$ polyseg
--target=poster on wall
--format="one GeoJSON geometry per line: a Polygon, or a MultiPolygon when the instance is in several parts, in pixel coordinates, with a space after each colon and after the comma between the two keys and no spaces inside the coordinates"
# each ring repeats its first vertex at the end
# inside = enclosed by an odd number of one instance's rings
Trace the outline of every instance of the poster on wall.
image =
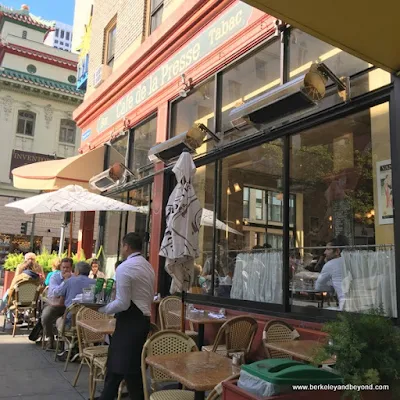
{"type": "Polygon", "coordinates": [[[393,224],[393,207],[392,184],[392,171],[391,160],[385,160],[383,161],[377,162],[377,182],[378,204],[379,220],[379,224],[393,224]]]}

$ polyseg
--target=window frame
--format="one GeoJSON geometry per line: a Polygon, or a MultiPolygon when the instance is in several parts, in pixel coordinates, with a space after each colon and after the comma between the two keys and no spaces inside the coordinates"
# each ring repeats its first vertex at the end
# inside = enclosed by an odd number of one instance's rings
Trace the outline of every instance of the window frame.
{"type": "Polygon", "coordinates": [[[21,136],[34,138],[35,134],[36,117],[36,113],[32,111],[26,110],[20,109],[22,110],[18,110],[17,125],[16,130],[16,134],[21,136]],[[32,122],[32,134],[27,134],[26,131],[27,122],[32,122]],[[20,121],[20,120],[24,121],[24,132],[18,132],[20,121]],[[31,115],[32,117],[31,119],[25,116],[22,116],[21,113],[26,113],[31,115]]]}
{"type": "Polygon", "coordinates": [[[60,120],[60,126],[58,138],[58,142],[61,144],[73,146],[77,145],[76,144],[76,131],[77,129],[76,124],[73,120],[66,118],[64,118],[60,120]],[[68,131],[63,135],[65,135],[65,139],[68,135],[69,128],[72,128],[72,126],[74,127],[73,138],[73,142],[68,141],[66,140],[61,140],[61,137],[63,133],[62,130],[65,129],[68,131]],[[70,123],[72,122],[73,124],[70,123]]]}
{"type": "Polygon", "coordinates": [[[107,25],[105,29],[104,30],[104,41],[103,62],[104,64],[112,68],[115,60],[116,46],[117,23],[117,16],[114,16],[107,25]],[[114,36],[113,51],[111,55],[110,53],[110,49],[111,49],[110,45],[111,41],[111,34],[115,35],[114,36]]]}
{"type": "MultiPolygon", "coordinates": [[[[164,0],[161,0],[159,4],[153,9],[152,8],[152,0],[149,0],[149,11],[150,9],[149,16],[149,35],[150,35],[161,25],[162,21],[161,21],[160,25],[157,25],[153,30],[152,27],[152,23],[153,19],[157,13],[158,14],[161,10],[161,13],[163,13],[164,9],[164,0]]],[[[162,19],[162,14],[161,16],[162,19]]]]}

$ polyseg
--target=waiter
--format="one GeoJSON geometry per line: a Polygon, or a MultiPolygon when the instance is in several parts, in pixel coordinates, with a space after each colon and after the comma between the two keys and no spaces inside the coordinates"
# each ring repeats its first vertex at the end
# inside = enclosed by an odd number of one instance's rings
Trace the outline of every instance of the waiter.
{"type": "Polygon", "coordinates": [[[155,276],[153,268],[141,254],[142,240],[137,233],[128,233],[123,239],[122,255],[126,260],[116,269],[116,299],[106,306],[99,309],[99,311],[108,314],[115,314],[116,320],[116,326],[108,352],[107,371],[104,388],[99,400],[112,400],[117,397],[119,385],[123,379],[126,383],[131,400],[143,400],[144,396],[141,372],[141,352],[148,335],[150,326],[151,305],[153,300],[155,276]]]}

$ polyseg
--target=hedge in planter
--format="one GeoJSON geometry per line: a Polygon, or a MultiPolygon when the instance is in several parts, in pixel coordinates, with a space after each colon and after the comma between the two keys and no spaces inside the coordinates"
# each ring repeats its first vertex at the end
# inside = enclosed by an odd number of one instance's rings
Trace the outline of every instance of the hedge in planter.
{"type": "MultiPolygon", "coordinates": [[[[326,323],[322,330],[329,334],[330,342],[319,352],[314,361],[318,364],[331,357],[336,357],[335,370],[343,377],[346,384],[359,385],[385,385],[389,385],[394,398],[400,398],[400,330],[385,316],[382,308],[372,309],[366,313],[358,314],[341,312],[336,321],[326,323]]],[[[355,399],[362,399],[363,395],[358,392],[348,392],[347,397],[355,399]]]]}

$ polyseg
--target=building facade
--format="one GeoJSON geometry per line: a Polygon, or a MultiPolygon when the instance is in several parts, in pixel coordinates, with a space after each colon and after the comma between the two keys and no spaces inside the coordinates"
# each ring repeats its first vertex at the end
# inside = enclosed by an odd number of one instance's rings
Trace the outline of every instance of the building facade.
{"type": "MultiPolygon", "coordinates": [[[[45,36],[53,29],[52,25],[31,15],[28,8],[17,10],[1,7],[0,12],[0,134],[1,138],[0,161],[0,264],[9,251],[29,251],[32,224],[28,224],[28,228],[26,234],[21,234],[21,224],[28,221],[32,223],[32,216],[25,215],[22,211],[4,207],[8,203],[37,193],[18,190],[13,187],[11,170],[22,165],[58,158],[64,158],[76,155],[80,144],[80,132],[72,118],[72,113],[83,100],[83,93],[75,89],[76,77],[77,55],[44,45],[45,36]]],[[[39,251],[43,245],[49,250],[57,248],[63,216],[59,214],[46,214],[36,216],[34,232],[34,250],[39,251]]],[[[78,228],[74,229],[73,239],[76,245],[78,237],[78,228]]],[[[74,226],[79,227],[79,219],[74,226]]]]}
{"type": "Polygon", "coordinates": [[[73,33],[73,27],[70,25],[58,21],[54,21],[54,30],[50,31],[47,35],[44,41],[45,44],[54,48],[70,52],[72,51],[73,33]]]}
{"type": "MultiPolygon", "coordinates": [[[[158,274],[157,290],[167,295],[170,283],[158,253],[165,225],[164,205],[175,183],[170,163],[151,163],[146,155],[153,146],[188,132],[194,124],[206,126],[215,135],[207,135],[194,154],[197,170],[194,183],[196,193],[203,207],[214,212],[215,220],[200,227],[199,257],[196,261],[202,268],[203,278],[196,282],[203,294],[189,294],[189,302],[243,309],[253,312],[310,320],[334,318],[339,310],[359,312],[381,304],[389,316],[397,319],[400,274],[395,255],[399,254],[400,242],[395,239],[393,172],[398,170],[396,153],[397,133],[390,119],[396,108],[390,74],[313,37],[239,1],[162,1],[148,2],[132,0],[128,11],[126,2],[105,3],[94,1],[87,96],[73,116],[82,131],[81,153],[85,153],[106,143],[119,152],[137,178],[104,193],[149,211],[141,213],[105,213],[100,217],[101,235],[96,239],[104,245],[109,273],[120,254],[120,239],[128,231],[140,232],[147,240],[144,249],[158,274]],[[333,238],[338,238],[340,259],[343,264],[343,277],[336,293],[316,287],[324,251],[333,238]]],[[[110,152],[105,161],[105,168],[117,161],[110,152]]]]}

